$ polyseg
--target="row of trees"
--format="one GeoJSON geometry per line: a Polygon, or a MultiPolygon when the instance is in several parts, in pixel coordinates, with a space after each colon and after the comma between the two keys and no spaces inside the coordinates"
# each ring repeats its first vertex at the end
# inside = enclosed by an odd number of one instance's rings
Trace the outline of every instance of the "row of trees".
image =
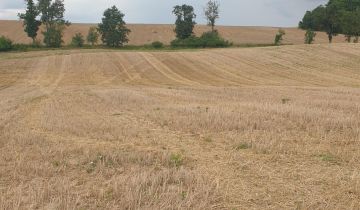
{"type": "Polygon", "coordinates": [[[27,4],[27,8],[24,14],[19,14],[20,19],[22,19],[24,24],[24,29],[27,34],[33,41],[35,43],[39,28],[41,25],[45,25],[45,31],[42,32],[44,36],[44,42],[46,46],[51,47],[60,47],[62,43],[63,30],[67,26],[71,24],[64,19],[64,15],[65,9],[63,0],[54,0],[56,1],[48,0],[40,0],[36,3],[32,0],[25,0],[27,4]]]}
{"type": "Polygon", "coordinates": [[[354,38],[354,42],[358,42],[360,34],[360,0],[331,0],[325,5],[321,5],[311,11],[307,11],[302,20],[299,24],[299,28],[307,30],[310,35],[315,31],[322,31],[327,33],[330,44],[334,36],[336,36],[339,34],[344,34],[346,37],[346,39],[349,43],[353,37],[354,38]]]}
{"type": "MultiPolygon", "coordinates": [[[[37,42],[36,38],[41,25],[43,25],[45,29],[42,33],[44,37],[43,43],[48,47],[60,47],[63,42],[63,32],[66,27],[70,25],[70,22],[64,19],[64,15],[65,9],[64,4],[64,0],[39,0],[36,2],[33,0],[25,0],[27,7],[25,13],[19,14],[19,18],[23,20],[24,30],[33,41],[33,45],[37,42]]],[[[124,14],[115,6],[114,6],[104,11],[102,21],[97,27],[90,28],[87,37],[87,41],[93,45],[97,42],[100,35],[103,43],[110,47],[117,47],[122,46],[129,41],[128,36],[131,31],[126,27],[126,23],[124,20],[124,14]]],[[[175,32],[178,39],[183,40],[188,38],[194,36],[193,30],[196,23],[193,19],[197,18],[193,7],[188,5],[174,6],[173,14],[176,16],[176,25],[175,32]]],[[[204,14],[207,19],[212,32],[215,32],[215,25],[216,21],[219,17],[219,3],[215,1],[211,0],[207,4],[204,10],[204,14]]],[[[79,33],[76,33],[72,40],[72,45],[81,47],[85,41],[83,35],[79,33]]]]}
{"type": "MultiPolygon", "coordinates": [[[[64,0],[38,0],[36,4],[33,0],[25,0],[27,7],[25,12],[18,15],[21,20],[23,20],[24,30],[33,41],[33,44],[36,44],[37,40],[36,38],[41,25],[43,25],[45,29],[42,33],[44,37],[43,43],[48,47],[60,47],[63,42],[63,32],[66,27],[70,25],[70,22],[64,19],[65,6],[64,5],[64,0]]],[[[126,24],[123,20],[124,14],[119,11],[114,5],[113,7],[106,10],[102,19],[102,23],[99,24],[97,28],[94,27],[90,28],[87,38],[87,41],[93,45],[98,41],[99,33],[101,34],[101,38],[104,43],[109,46],[119,46],[128,41],[127,35],[131,32],[126,28],[126,24]]],[[[72,44],[78,46],[82,46],[84,42],[84,38],[81,34],[77,34],[73,37],[72,44]]]]}

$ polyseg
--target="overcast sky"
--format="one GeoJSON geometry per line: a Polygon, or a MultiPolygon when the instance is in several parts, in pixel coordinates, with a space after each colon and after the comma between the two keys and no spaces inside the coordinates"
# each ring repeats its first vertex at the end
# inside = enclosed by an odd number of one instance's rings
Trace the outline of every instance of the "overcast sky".
{"type": "MultiPolygon", "coordinates": [[[[207,0],[65,0],[66,11],[65,16],[70,22],[77,23],[98,23],[101,19],[102,13],[107,8],[116,5],[125,15],[125,21],[129,23],[173,23],[175,19],[171,12],[174,5],[181,4],[189,4],[195,7],[197,18],[197,23],[201,24],[206,22],[203,16],[203,8],[207,0]]],[[[222,25],[259,26],[296,26],[306,11],[314,8],[319,5],[327,2],[327,0],[218,0],[221,5],[221,11],[220,18],[218,23],[222,25]]],[[[0,19],[17,19],[17,13],[23,11],[24,6],[24,0],[0,0],[0,19]]]]}

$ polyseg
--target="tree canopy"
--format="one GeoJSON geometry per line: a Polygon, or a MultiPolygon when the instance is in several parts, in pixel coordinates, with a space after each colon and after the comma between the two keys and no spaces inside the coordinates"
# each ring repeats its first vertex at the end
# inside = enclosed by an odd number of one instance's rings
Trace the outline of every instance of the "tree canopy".
{"type": "Polygon", "coordinates": [[[36,39],[39,28],[40,24],[41,26],[41,21],[40,21],[36,19],[39,14],[39,12],[33,0],[25,0],[26,4],[27,4],[27,8],[25,12],[26,13],[19,14],[19,17],[22,21],[23,19],[24,31],[27,33],[28,37],[32,38],[34,44],[36,39]]]}
{"type": "Polygon", "coordinates": [[[184,4],[183,6],[178,5],[174,7],[173,14],[177,17],[176,20],[175,25],[176,25],[175,29],[176,37],[179,39],[184,39],[188,38],[193,35],[193,30],[196,23],[194,20],[196,18],[196,14],[194,13],[194,9],[192,6],[184,4]]]}
{"type": "Polygon", "coordinates": [[[353,36],[358,37],[360,28],[360,0],[331,0],[325,5],[321,5],[311,11],[307,11],[299,25],[300,28],[307,30],[323,31],[327,33],[330,42],[332,42],[333,37],[341,33],[351,38],[353,36]]]}
{"type": "Polygon", "coordinates": [[[98,25],[98,29],[101,35],[101,39],[107,46],[114,47],[122,46],[129,41],[128,39],[128,35],[131,31],[126,27],[126,23],[123,19],[125,15],[115,6],[114,6],[104,11],[102,21],[103,22],[98,25]]]}
{"type": "Polygon", "coordinates": [[[204,10],[204,13],[207,20],[208,21],[208,25],[211,26],[212,30],[213,32],[214,30],[216,19],[220,18],[219,17],[219,9],[220,5],[217,1],[209,0],[204,10]]]}

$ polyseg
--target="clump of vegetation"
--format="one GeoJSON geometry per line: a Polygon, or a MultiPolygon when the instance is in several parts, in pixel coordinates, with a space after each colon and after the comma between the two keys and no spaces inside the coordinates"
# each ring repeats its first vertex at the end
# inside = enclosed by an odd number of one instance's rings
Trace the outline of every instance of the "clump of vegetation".
{"type": "Polygon", "coordinates": [[[219,18],[219,3],[214,1],[210,0],[205,7],[204,14],[207,19],[209,27],[211,25],[211,31],[203,33],[200,37],[196,37],[193,32],[196,23],[194,20],[196,17],[193,7],[188,5],[175,6],[173,12],[177,18],[175,23],[176,27],[175,26],[176,39],[171,42],[171,47],[190,48],[210,48],[227,47],[233,45],[228,41],[224,40],[216,30],[214,29],[216,20],[219,18]]]}
{"type": "Polygon", "coordinates": [[[77,33],[73,36],[72,40],[71,45],[75,47],[83,47],[85,41],[83,35],[81,33],[77,33]]]}
{"type": "Polygon", "coordinates": [[[246,143],[242,143],[238,145],[234,148],[237,150],[243,150],[251,148],[251,145],[246,143]]]}
{"type": "Polygon", "coordinates": [[[88,32],[87,38],[87,42],[91,44],[93,47],[98,41],[99,35],[96,27],[90,27],[89,31],[88,32]]]}
{"type": "Polygon", "coordinates": [[[283,40],[283,36],[286,34],[284,30],[283,29],[279,29],[278,32],[275,37],[274,44],[277,45],[281,45],[283,40]]]}
{"type": "Polygon", "coordinates": [[[204,139],[204,141],[209,142],[209,143],[213,141],[213,140],[210,136],[206,136],[204,139]]]}
{"type": "Polygon", "coordinates": [[[183,158],[181,154],[171,154],[170,159],[170,165],[174,166],[175,167],[181,167],[179,166],[183,165],[183,158]]]}
{"type": "Polygon", "coordinates": [[[325,154],[320,154],[319,156],[321,160],[326,162],[335,163],[338,161],[337,157],[333,155],[330,153],[323,153],[325,154]]]}
{"type": "Polygon", "coordinates": [[[308,29],[305,34],[305,44],[312,44],[315,40],[316,32],[312,31],[314,30],[308,29]]]}
{"type": "Polygon", "coordinates": [[[159,41],[154,41],[156,42],[152,42],[151,46],[154,48],[159,49],[164,47],[164,44],[163,43],[159,41]]]}
{"type": "Polygon", "coordinates": [[[196,48],[211,48],[228,47],[232,45],[232,43],[222,38],[217,31],[212,32],[210,31],[211,32],[206,32],[204,33],[199,37],[192,36],[188,38],[184,39],[176,39],[171,42],[171,46],[174,47],[180,47],[187,48],[185,47],[196,48]]]}
{"type": "Polygon", "coordinates": [[[286,104],[290,102],[292,100],[288,98],[283,98],[282,100],[281,98],[282,104],[286,104]]]}
{"type": "Polygon", "coordinates": [[[98,30],[101,35],[101,39],[103,43],[109,47],[118,47],[122,46],[129,41],[128,36],[128,35],[131,31],[126,27],[126,23],[123,19],[125,15],[115,6],[114,6],[104,11],[102,21],[103,22],[98,25],[98,30]]]}
{"type": "Polygon", "coordinates": [[[13,47],[12,41],[8,38],[4,36],[1,36],[0,39],[0,51],[8,51],[12,49],[13,47]]]}

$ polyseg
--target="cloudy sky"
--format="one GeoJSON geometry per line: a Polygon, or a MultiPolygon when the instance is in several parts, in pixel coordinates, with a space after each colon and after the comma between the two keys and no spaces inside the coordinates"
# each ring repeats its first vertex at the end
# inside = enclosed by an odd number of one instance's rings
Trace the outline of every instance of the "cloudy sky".
{"type": "MultiPolygon", "coordinates": [[[[107,8],[115,4],[120,10],[126,14],[125,19],[128,23],[174,23],[174,17],[171,13],[173,6],[179,4],[190,4],[194,6],[197,16],[197,23],[205,23],[203,15],[203,8],[207,0],[65,0],[66,12],[65,16],[70,21],[74,23],[96,23],[101,20],[102,12],[107,8]]],[[[221,5],[221,17],[218,24],[225,25],[262,26],[296,26],[306,11],[314,8],[319,5],[327,2],[327,0],[218,0],[221,5]]],[[[24,7],[24,0],[0,0],[0,19],[17,19],[17,13],[22,11],[24,7]]]]}

